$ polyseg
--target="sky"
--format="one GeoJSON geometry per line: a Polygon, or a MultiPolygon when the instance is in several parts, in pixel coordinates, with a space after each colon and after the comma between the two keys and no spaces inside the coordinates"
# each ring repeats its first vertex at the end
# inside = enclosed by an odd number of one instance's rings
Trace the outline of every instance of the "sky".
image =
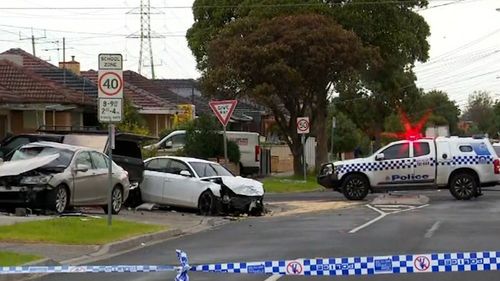
{"type": "MultiPolygon", "coordinates": [[[[134,38],[140,30],[139,0],[88,0],[84,1],[52,0],[18,0],[0,2],[0,52],[13,48],[21,48],[32,53],[31,35],[35,37],[36,56],[55,64],[63,59],[62,42],[64,37],[66,42],[66,60],[70,60],[73,55],[81,64],[81,70],[97,69],[97,58],[99,53],[122,53],[124,58],[124,69],[139,70],[139,61],[140,39],[134,38]]],[[[500,12],[495,10],[500,7],[500,0],[430,0],[429,8],[417,11],[430,25],[431,35],[428,39],[431,46],[427,63],[416,63],[417,85],[427,91],[440,90],[447,92],[450,98],[463,108],[470,94],[479,90],[489,91],[494,99],[500,99],[500,12]]],[[[186,31],[193,23],[191,7],[193,0],[150,0],[152,8],[151,13],[151,29],[154,36],[152,40],[153,58],[156,78],[197,78],[201,75],[196,69],[196,64],[185,38],[186,31]]],[[[149,57],[147,55],[140,72],[146,76],[151,77],[149,57]]],[[[149,52],[147,43],[143,52],[149,52]]]]}

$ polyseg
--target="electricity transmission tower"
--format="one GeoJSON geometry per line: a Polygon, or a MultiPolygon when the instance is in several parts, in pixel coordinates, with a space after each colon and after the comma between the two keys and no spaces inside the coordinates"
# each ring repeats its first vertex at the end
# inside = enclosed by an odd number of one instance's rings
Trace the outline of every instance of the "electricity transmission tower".
{"type": "Polygon", "coordinates": [[[164,36],[155,33],[151,29],[151,14],[162,14],[158,11],[151,12],[150,0],[141,0],[140,7],[132,10],[127,13],[130,14],[140,14],[140,31],[132,34],[127,37],[130,38],[136,38],[140,39],[140,47],[138,69],[138,73],[142,75],[142,70],[143,66],[150,66],[152,79],[156,79],[155,78],[153,54],[152,42],[152,38],[164,38],[164,36]]]}

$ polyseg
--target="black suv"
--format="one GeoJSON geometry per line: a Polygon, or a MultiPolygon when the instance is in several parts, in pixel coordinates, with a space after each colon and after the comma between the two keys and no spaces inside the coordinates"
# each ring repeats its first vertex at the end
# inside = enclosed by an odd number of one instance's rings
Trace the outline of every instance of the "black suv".
{"type": "MultiPolygon", "coordinates": [[[[108,142],[108,132],[92,128],[91,129],[82,127],[76,128],[72,127],[68,128],[62,128],[58,127],[54,129],[41,128],[38,133],[14,135],[3,139],[0,144],[0,156],[4,161],[8,161],[16,149],[25,144],[33,142],[44,141],[48,141],[68,144],[73,145],[90,147],[107,154],[108,142]]],[[[139,201],[140,194],[137,188],[143,177],[144,166],[141,148],[141,143],[144,141],[155,139],[151,137],[132,134],[128,133],[116,132],[115,137],[115,147],[112,152],[112,160],[119,165],[129,173],[129,180],[131,184],[131,188],[128,203],[130,205],[136,205],[139,201]]]]}

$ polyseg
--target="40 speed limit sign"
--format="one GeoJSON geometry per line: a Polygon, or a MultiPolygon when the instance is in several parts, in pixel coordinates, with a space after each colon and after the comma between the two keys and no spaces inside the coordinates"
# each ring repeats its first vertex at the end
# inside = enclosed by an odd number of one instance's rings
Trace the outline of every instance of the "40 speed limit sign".
{"type": "Polygon", "coordinates": [[[122,70],[99,70],[98,75],[98,98],[123,98],[123,85],[122,70]]]}

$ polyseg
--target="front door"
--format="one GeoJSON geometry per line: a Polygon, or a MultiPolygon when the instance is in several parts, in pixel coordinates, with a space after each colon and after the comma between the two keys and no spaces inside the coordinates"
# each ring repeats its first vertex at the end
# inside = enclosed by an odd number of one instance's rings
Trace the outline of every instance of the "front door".
{"type": "Polygon", "coordinates": [[[384,158],[375,162],[374,167],[373,176],[374,181],[373,186],[383,186],[398,187],[407,185],[411,179],[412,169],[412,160],[410,157],[410,142],[400,142],[392,145],[380,152],[384,154],[384,158]]]}
{"type": "Polygon", "coordinates": [[[96,179],[97,170],[93,169],[90,153],[86,151],[83,151],[78,153],[76,157],[75,164],[75,168],[79,165],[85,165],[90,168],[86,171],[76,171],[74,175],[73,203],[75,205],[79,205],[88,204],[97,200],[98,196],[96,190],[99,184],[99,183],[96,179]]]}
{"type": "Polygon", "coordinates": [[[431,152],[431,148],[432,142],[423,140],[425,141],[416,141],[412,143],[413,149],[413,178],[412,183],[417,186],[429,186],[434,184],[436,171],[436,161],[435,157],[431,152]]]}
{"type": "Polygon", "coordinates": [[[168,169],[168,181],[165,181],[163,187],[164,187],[163,194],[166,199],[167,197],[171,204],[180,206],[193,207],[197,207],[197,196],[199,196],[204,185],[200,180],[196,178],[192,170],[184,162],[177,160],[171,159],[168,169]],[[191,173],[191,177],[180,175],[180,171],[187,171],[191,173]]]}

